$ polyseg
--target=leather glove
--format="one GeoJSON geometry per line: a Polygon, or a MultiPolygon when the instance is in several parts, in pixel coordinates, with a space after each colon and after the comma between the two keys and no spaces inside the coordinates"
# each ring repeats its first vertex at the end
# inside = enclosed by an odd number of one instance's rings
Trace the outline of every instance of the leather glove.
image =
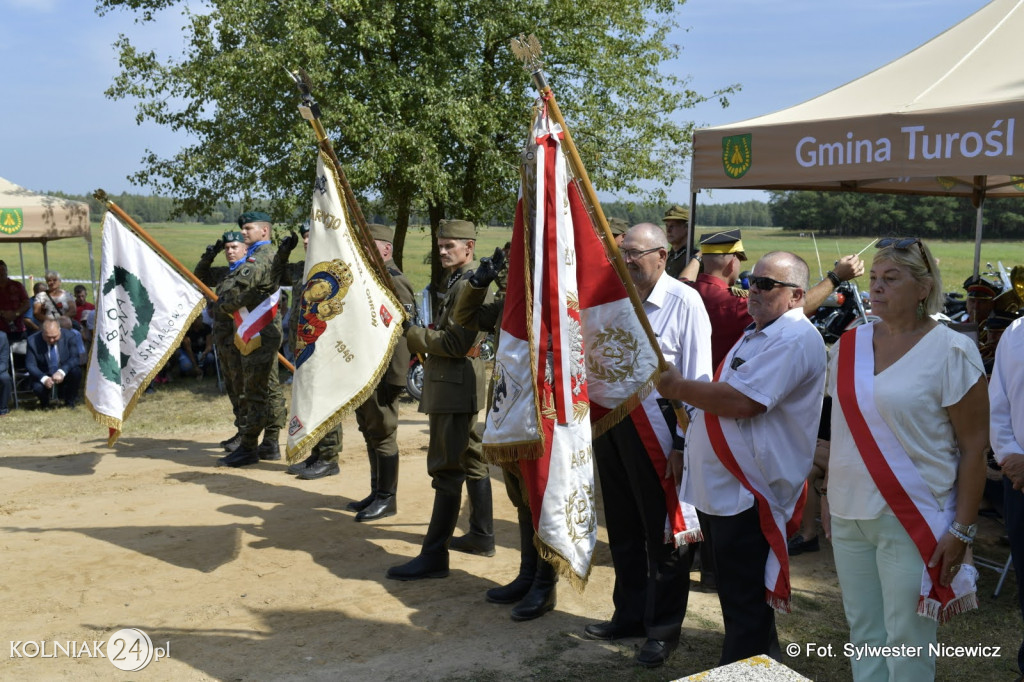
{"type": "Polygon", "coordinates": [[[485,257],[481,259],[480,265],[469,278],[470,284],[478,288],[483,288],[488,286],[495,279],[505,263],[505,255],[502,249],[498,246],[490,258],[485,257]]]}
{"type": "Polygon", "coordinates": [[[412,322],[411,322],[408,317],[403,320],[401,324],[403,332],[404,336],[412,326],[414,326],[412,322]]]}
{"type": "Polygon", "coordinates": [[[278,247],[278,251],[290,254],[298,244],[299,240],[298,236],[294,231],[290,231],[288,236],[282,239],[278,247]]]}
{"type": "Polygon", "coordinates": [[[205,251],[203,257],[212,261],[218,253],[223,250],[224,246],[223,240],[219,239],[213,244],[208,246],[205,251]]]}

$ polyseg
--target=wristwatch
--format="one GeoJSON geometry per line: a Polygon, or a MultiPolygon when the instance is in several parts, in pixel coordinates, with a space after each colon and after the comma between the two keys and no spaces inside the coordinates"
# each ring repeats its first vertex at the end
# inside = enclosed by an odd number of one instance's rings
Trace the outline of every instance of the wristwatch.
{"type": "Polygon", "coordinates": [[[973,524],[967,525],[959,523],[954,520],[949,529],[950,534],[966,544],[972,544],[977,532],[977,524],[973,524]]]}

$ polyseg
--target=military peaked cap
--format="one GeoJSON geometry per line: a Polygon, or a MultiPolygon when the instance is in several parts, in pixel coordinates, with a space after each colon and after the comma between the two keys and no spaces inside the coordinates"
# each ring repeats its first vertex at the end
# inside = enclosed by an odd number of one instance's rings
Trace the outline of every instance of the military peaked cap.
{"type": "Polygon", "coordinates": [[[741,238],[741,231],[738,229],[734,230],[729,230],[703,235],[700,240],[700,249],[703,254],[736,254],[740,260],[747,260],[741,238]]]}
{"type": "Polygon", "coordinates": [[[611,232],[615,236],[623,235],[629,230],[629,225],[627,221],[621,218],[616,217],[612,217],[607,219],[608,221],[611,232]]]}
{"type": "Polygon", "coordinates": [[[372,223],[367,225],[368,230],[373,239],[390,243],[393,243],[394,239],[394,230],[395,229],[382,224],[372,223]]]}
{"type": "Polygon", "coordinates": [[[686,208],[679,205],[672,205],[666,212],[664,216],[664,220],[689,221],[689,210],[686,208]]]}

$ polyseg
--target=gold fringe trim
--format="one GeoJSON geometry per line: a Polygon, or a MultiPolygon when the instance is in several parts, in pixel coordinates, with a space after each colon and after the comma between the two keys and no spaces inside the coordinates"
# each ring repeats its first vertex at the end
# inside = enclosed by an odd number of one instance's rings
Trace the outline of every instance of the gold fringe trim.
{"type": "MultiPolygon", "coordinates": [[[[188,315],[186,322],[180,329],[173,342],[147,375],[124,408],[120,419],[99,413],[86,395],[86,404],[96,420],[101,424],[115,430],[109,435],[107,445],[112,447],[120,436],[123,423],[130,415],[156,375],[161,371],[176,349],[180,346],[182,340],[194,321],[201,313],[206,304],[206,299],[202,298],[188,315]]],[[[92,360],[92,355],[90,352],[89,372],[93,371],[92,360]]]]}
{"type": "Polygon", "coordinates": [[[576,573],[568,560],[555,550],[541,540],[535,531],[534,536],[534,545],[542,559],[552,565],[558,575],[566,579],[577,592],[583,594],[593,567],[592,563],[588,564],[586,575],[581,576],[576,573]]]}
{"type": "Polygon", "coordinates": [[[654,389],[661,374],[660,366],[649,379],[634,393],[612,410],[598,420],[592,423],[592,437],[597,438],[606,432],[625,418],[638,406],[643,402],[654,389]]]}
{"type": "Polygon", "coordinates": [[[489,463],[498,465],[515,462],[522,460],[533,460],[540,459],[544,453],[544,440],[534,440],[510,443],[494,444],[485,444],[482,452],[489,463]]]}
{"type": "Polygon", "coordinates": [[[258,333],[246,343],[243,338],[238,335],[237,332],[233,336],[233,340],[235,347],[239,350],[242,355],[248,355],[261,347],[262,343],[261,335],[258,333]]]}

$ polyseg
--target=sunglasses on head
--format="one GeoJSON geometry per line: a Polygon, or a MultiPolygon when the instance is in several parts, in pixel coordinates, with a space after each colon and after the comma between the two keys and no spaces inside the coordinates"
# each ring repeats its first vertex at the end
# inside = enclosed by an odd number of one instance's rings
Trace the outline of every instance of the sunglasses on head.
{"type": "Polygon", "coordinates": [[[768,277],[760,276],[750,276],[747,281],[751,287],[755,286],[762,291],[769,291],[777,287],[781,287],[800,288],[800,285],[776,280],[768,277]]]}
{"type": "Polygon", "coordinates": [[[904,250],[908,249],[916,244],[929,275],[933,273],[922,242],[920,238],[885,238],[878,241],[875,246],[880,249],[890,247],[895,249],[904,250]]]}

